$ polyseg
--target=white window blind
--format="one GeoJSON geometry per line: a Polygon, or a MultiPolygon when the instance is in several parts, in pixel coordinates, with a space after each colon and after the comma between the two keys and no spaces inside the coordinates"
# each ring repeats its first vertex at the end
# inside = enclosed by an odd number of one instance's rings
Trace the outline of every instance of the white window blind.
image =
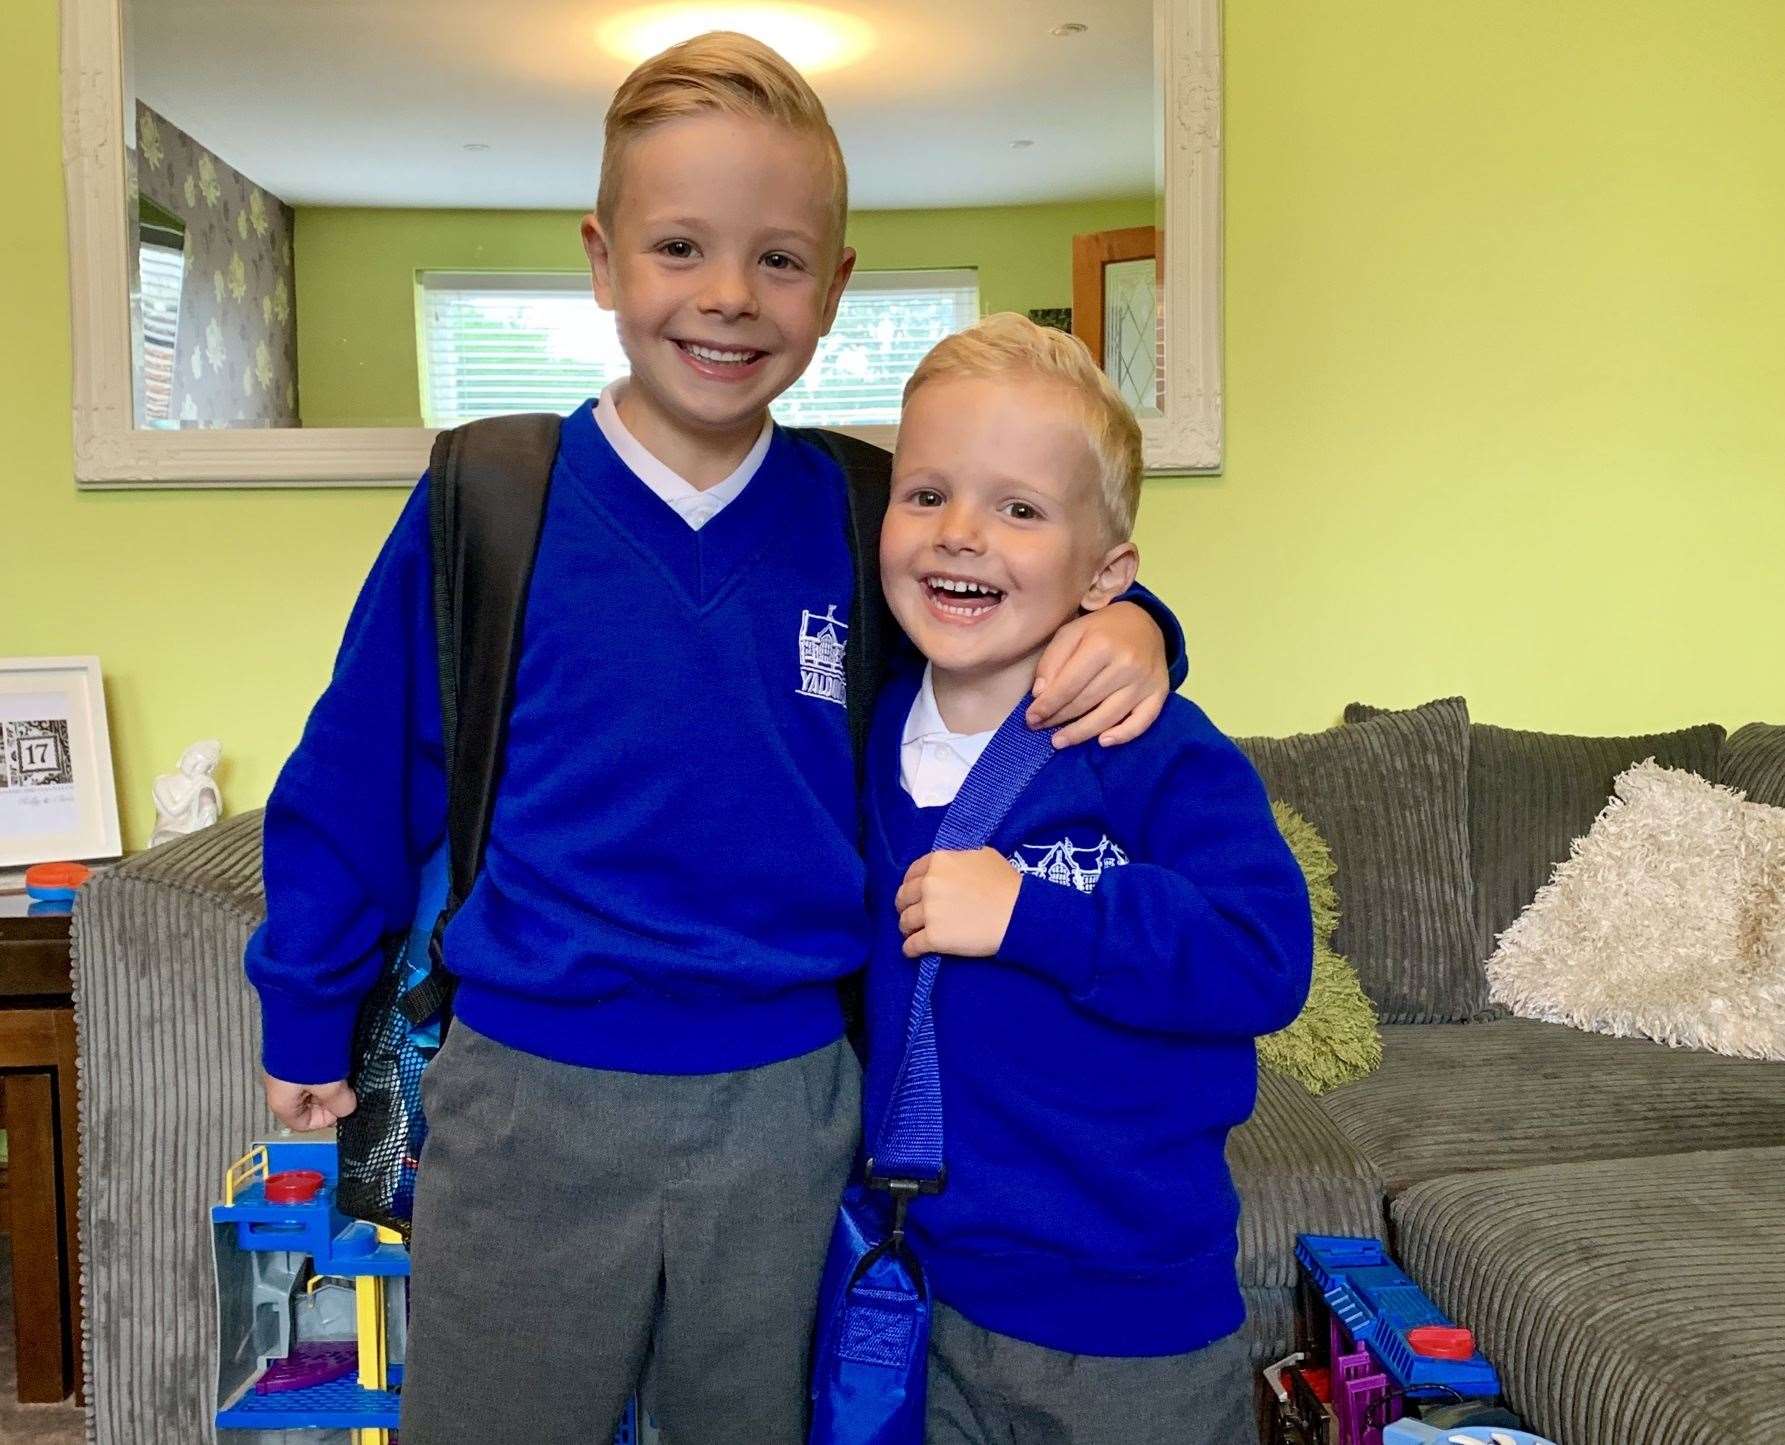
{"type": "MultiPolygon", "coordinates": [[[[449,426],[482,416],[534,409],[567,413],[628,369],[610,313],[595,306],[585,272],[516,274],[423,272],[420,277],[420,347],[424,422],[430,426],[449,426]]],[[[863,425],[896,423],[902,388],[921,356],[940,338],[978,319],[977,274],[971,270],[857,273],[852,279],[831,334],[822,340],[807,373],[772,408],[777,419],[790,424],[863,425]]]]}
{"type": "Polygon", "coordinates": [[[143,422],[149,426],[168,427],[174,425],[172,410],[172,385],[184,267],[183,250],[145,242],[140,247],[140,295],[143,353],[143,422]]]}
{"type": "Polygon", "coordinates": [[[821,340],[808,371],[770,409],[779,422],[796,425],[856,425],[897,424],[903,387],[925,353],[944,336],[973,325],[980,313],[976,270],[856,273],[842,299],[832,331],[821,340]]]}

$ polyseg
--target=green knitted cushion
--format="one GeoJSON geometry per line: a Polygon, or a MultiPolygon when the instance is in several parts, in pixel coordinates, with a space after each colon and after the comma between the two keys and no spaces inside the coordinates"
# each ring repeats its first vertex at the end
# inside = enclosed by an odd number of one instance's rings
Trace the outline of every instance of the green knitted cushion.
{"type": "Polygon", "coordinates": [[[1330,848],[1311,823],[1284,803],[1271,803],[1276,822],[1304,874],[1310,895],[1315,947],[1311,991],[1302,1011],[1287,1028],[1257,1040],[1260,1063],[1295,1079],[1315,1093],[1367,1075],[1381,1064],[1382,1044],[1374,1006],[1362,987],[1352,963],[1332,951],[1331,942],[1339,917],[1339,899],[1334,883],[1335,865],[1330,848]]]}

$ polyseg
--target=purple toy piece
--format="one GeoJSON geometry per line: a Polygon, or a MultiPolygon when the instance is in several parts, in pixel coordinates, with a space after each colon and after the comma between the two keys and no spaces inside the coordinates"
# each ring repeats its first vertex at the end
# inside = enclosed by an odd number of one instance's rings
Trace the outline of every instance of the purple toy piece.
{"type": "Polygon", "coordinates": [[[357,1347],[354,1342],[307,1341],[295,1343],[286,1359],[271,1362],[254,1386],[255,1393],[262,1395],[291,1391],[332,1382],[354,1373],[357,1367],[357,1347]]]}
{"type": "Polygon", "coordinates": [[[1332,1395],[1340,1445],[1382,1445],[1383,1428],[1403,1415],[1399,1398],[1384,1370],[1373,1360],[1367,1348],[1352,1342],[1335,1314],[1329,1317],[1329,1357],[1332,1369],[1332,1395]]]}

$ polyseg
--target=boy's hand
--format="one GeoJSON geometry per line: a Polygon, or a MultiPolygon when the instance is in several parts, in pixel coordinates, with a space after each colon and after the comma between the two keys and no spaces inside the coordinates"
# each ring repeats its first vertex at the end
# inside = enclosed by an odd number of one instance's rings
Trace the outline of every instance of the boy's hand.
{"type": "Polygon", "coordinates": [[[266,1074],[264,1078],[265,1095],[270,1109],[283,1125],[297,1132],[304,1132],[333,1126],[342,1118],[354,1112],[358,1102],[346,1080],[314,1085],[290,1083],[266,1074]]]}
{"type": "Polygon", "coordinates": [[[972,851],[936,851],[919,858],[909,869],[894,900],[907,957],[917,958],[931,952],[966,957],[990,957],[1000,948],[1018,897],[1021,878],[998,851],[988,847],[972,851]]]}
{"type": "Polygon", "coordinates": [[[1129,742],[1147,730],[1159,715],[1170,692],[1163,635],[1152,617],[1136,603],[1116,602],[1067,623],[1055,635],[1038,662],[1032,702],[1025,719],[1032,728],[1057,726],[1052,742],[1058,749],[1096,738],[1104,747],[1129,742]]]}

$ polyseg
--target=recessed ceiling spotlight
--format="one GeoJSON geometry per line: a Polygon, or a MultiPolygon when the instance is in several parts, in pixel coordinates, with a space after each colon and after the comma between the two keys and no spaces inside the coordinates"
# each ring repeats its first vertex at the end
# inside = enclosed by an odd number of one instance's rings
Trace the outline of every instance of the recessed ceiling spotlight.
{"type": "Polygon", "coordinates": [[[1066,22],[1055,26],[1049,32],[1053,37],[1066,38],[1075,36],[1085,33],[1089,27],[1083,22],[1066,22]]]}
{"type": "Polygon", "coordinates": [[[807,75],[849,64],[867,53],[875,40],[873,30],[859,18],[819,5],[768,0],[761,2],[656,4],[628,11],[600,25],[600,42],[629,65],[634,65],[685,39],[712,30],[738,31],[765,42],[807,75]]]}
{"type": "Polygon", "coordinates": [[[490,150],[491,146],[487,143],[473,142],[463,144],[462,149],[468,152],[482,152],[490,150]]]}
{"type": "Polygon", "coordinates": [[[1010,143],[1010,148],[1019,150],[1033,147],[1034,141],[1031,139],[1014,139],[1010,143]]]}

